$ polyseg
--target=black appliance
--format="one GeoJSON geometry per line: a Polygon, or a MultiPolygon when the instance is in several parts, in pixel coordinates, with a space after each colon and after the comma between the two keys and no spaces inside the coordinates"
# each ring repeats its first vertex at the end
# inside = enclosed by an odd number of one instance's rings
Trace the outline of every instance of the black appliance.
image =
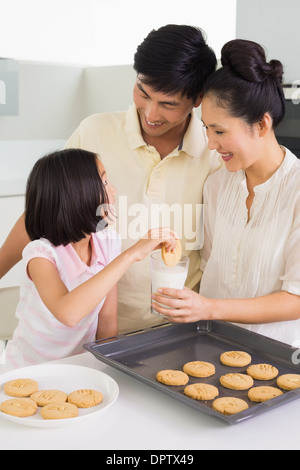
{"type": "Polygon", "coordinates": [[[282,145],[286,147],[290,150],[300,159],[300,81],[297,81],[297,85],[293,84],[289,85],[284,85],[284,88],[286,100],[286,113],[284,119],[276,129],[275,132],[278,142],[282,145]]]}

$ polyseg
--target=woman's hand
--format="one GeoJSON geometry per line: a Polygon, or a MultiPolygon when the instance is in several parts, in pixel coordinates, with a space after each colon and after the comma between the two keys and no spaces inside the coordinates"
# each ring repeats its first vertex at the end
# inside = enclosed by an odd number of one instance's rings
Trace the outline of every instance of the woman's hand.
{"type": "Polygon", "coordinates": [[[158,228],[149,230],[147,234],[130,248],[127,250],[132,253],[134,257],[134,261],[140,261],[150,254],[153,250],[161,248],[162,244],[164,243],[167,251],[171,251],[175,249],[177,236],[175,232],[168,228],[158,228]]]}
{"type": "Polygon", "coordinates": [[[194,322],[202,320],[206,320],[210,318],[210,300],[187,288],[181,290],[169,288],[158,289],[158,293],[152,295],[153,302],[152,303],[152,307],[159,313],[166,317],[170,322],[179,323],[185,323],[194,322]],[[164,304],[166,307],[159,306],[156,302],[160,304],[164,304]]]}

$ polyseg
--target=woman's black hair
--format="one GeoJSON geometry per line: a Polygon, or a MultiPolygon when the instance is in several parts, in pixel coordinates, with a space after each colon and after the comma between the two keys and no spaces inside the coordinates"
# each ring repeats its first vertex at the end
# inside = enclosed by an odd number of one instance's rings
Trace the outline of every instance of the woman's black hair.
{"type": "Polygon", "coordinates": [[[169,24],[156,30],[152,30],[144,40],[138,47],[134,57],[134,70],[140,75],[142,75],[141,81],[155,90],[170,95],[180,93],[195,102],[202,91],[204,82],[207,78],[216,68],[217,63],[215,54],[211,48],[207,45],[204,32],[198,28],[186,25],[179,25],[169,24]]]}
{"type": "Polygon", "coordinates": [[[275,129],[284,117],[285,111],[285,100],[282,86],[283,76],[283,67],[280,61],[274,59],[267,63],[265,52],[262,46],[252,41],[236,39],[225,44],[221,51],[221,59],[222,67],[212,74],[207,80],[204,86],[204,95],[209,93],[213,95],[218,105],[226,109],[231,116],[242,118],[250,125],[260,121],[263,117],[265,113],[269,113],[273,120],[273,128],[275,129]]]}
{"type": "Polygon", "coordinates": [[[99,213],[99,205],[108,203],[108,198],[105,188],[98,171],[96,154],[80,149],[67,149],[52,153],[43,157],[36,162],[28,178],[25,202],[25,224],[27,232],[31,240],[46,238],[55,246],[66,245],[71,242],[78,242],[88,234],[96,232],[97,226],[103,218],[99,213]]]}

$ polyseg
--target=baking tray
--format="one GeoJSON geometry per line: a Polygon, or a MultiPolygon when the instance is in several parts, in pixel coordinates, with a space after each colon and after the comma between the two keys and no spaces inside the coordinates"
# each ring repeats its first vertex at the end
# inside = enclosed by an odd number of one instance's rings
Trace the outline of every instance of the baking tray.
{"type": "MultiPolygon", "coordinates": [[[[280,375],[288,373],[300,373],[300,364],[292,364],[297,361],[297,350],[285,344],[266,337],[229,323],[216,321],[203,321],[195,323],[175,325],[170,323],[152,328],[119,336],[115,338],[85,344],[84,348],[103,362],[190,406],[199,411],[209,414],[225,421],[229,424],[235,424],[248,419],[291,401],[300,397],[300,389],[289,391],[283,391],[283,395],[259,404],[250,401],[247,396],[247,391],[236,391],[227,389],[221,386],[219,379],[221,375],[231,372],[246,372],[247,367],[234,368],[222,365],[219,358],[221,353],[230,350],[242,350],[248,352],[252,358],[251,364],[268,363],[278,368],[280,375]],[[216,370],[215,376],[203,379],[190,377],[189,383],[201,382],[215,385],[219,390],[219,397],[226,396],[232,396],[244,399],[249,405],[249,409],[230,416],[226,416],[212,409],[212,400],[206,402],[195,400],[183,394],[184,386],[167,386],[156,381],[156,373],[163,369],[177,369],[182,370],[184,363],[199,360],[214,363],[216,370]]],[[[254,386],[265,385],[276,386],[276,379],[265,381],[254,380],[254,386]]]]}

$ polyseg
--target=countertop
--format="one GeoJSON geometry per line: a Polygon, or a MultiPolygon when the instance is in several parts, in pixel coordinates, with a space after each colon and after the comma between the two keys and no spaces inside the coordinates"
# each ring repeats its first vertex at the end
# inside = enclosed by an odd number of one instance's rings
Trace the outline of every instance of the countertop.
{"type": "Polygon", "coordinates": [[[275,450],[300,449],[299,432],[300,408],[300,400],[296,400],[235,425],[230,425],[214,417],[195,410],[112,367],[101,362],[88,352],[79,355],[52,362],[52,364],[65,364],[83,366],[96,369],[110,375],[119,385],[119,395],[115,403],[92,419],[63,428],[45,429],[33,428],[16,424],[0,418],[0,450],[104,450],[107,458],[121,456],[123,451],[136,456],[139,450],[156,450],[166,454],[170,450],[180,450],[182,454],[194,450],[275,450]]]}

